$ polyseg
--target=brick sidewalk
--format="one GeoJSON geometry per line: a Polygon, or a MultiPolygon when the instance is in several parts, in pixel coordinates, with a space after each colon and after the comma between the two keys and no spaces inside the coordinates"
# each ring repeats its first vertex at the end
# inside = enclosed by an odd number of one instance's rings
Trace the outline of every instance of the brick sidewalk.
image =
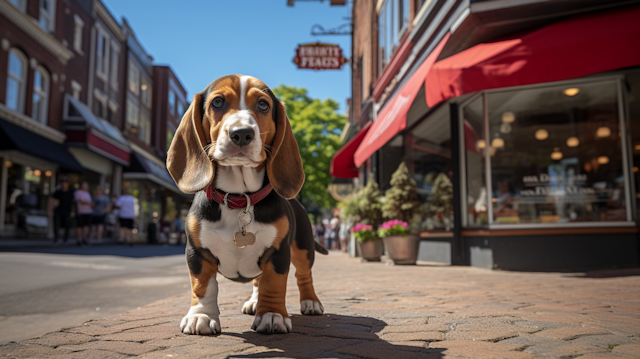
{"type": "Polygon", "coordinates": [[[214,337],[189,336],[179,333],[179,322],[188,309],[190,294],[169,298],[117,316],[89,322],[33,339],[0,347],[0,357],[116,358],[134,356],[153,358],[245,357],[250,358],[437,358],[454,357],[477,358],[636,358],[640,357],[640,270],[625,270],[608,272],[597,275],[491,271],[477,268],[428,265],[408,266],[390,266],[383,263],[362,263],[341,253],[332,252],[328,257],[318,255],[314,269],[315,288],[327,312],[322,317],[299,316],[298,294],[292,269],[289,277],[287,305],[293,324],[293,333],[282,335],[260,335],[250,329],[253,317],[241,314],[242,305],[251,293],[251,284],[238,284],[219,277],[222,334],[214,337]]]}

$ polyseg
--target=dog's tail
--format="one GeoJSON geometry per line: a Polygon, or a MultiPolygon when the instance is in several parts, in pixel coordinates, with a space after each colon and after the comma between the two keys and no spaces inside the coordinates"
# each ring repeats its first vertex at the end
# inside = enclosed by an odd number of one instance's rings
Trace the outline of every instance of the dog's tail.
{"type": "Polygon", "coordinates": [[[315,250],[320,253],[324,255],[328,255],[328,250],[323,246],[317,242],[314,241],[315,245],[315,250]]]}

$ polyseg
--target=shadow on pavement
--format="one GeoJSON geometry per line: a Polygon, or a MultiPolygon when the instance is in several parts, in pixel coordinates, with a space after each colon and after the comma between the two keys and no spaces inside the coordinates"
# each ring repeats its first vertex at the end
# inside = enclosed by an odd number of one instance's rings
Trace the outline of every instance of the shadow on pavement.
{"type": "Polygon", "coordinates": [[[90,256],[105,255],[135,258],[154,257],[161,256],[182,255],[186,252],[184,245],[152,245],[142,244],[130,246],[110,244],[104,244],[100,245],[95,245],[87,247],[68,246],[52,247],[54,246],[44,247],[0,247],[0,252],[38,253],[53,254],[87,255],[90,256]]]}
{"type": "Polygon", "coordinates": [[[329,314],[319,316],[309,316],[295,315],[291,316],[293,329],[292,333],[284,335],[265,335],[250,331],[239,334],[225,333],[243,339],[248,343],[261,347],[259,353],[237,354],[231,355],[227,358],[365,358],[443,358],[445,349],[426,348],[418,344],[423,342],[415,342],[419,346],[392,344],[383,340],[376,334],[385,328],[388,324],[378,319],[361,316],[349,316],[329,314]],[[265,347],[271,350],[264,350],[265,347]]]}
{"type": "Polygon", "coordinates": [[[579,278],[603,279],[608,278],[626,277],[633,276],[640,276],[640,268],[629,268],[625,269],[618,269],[602,270],[590,271],[583,273],[575,273],[570,275],[566,275],[566,277],[579,278]]]}

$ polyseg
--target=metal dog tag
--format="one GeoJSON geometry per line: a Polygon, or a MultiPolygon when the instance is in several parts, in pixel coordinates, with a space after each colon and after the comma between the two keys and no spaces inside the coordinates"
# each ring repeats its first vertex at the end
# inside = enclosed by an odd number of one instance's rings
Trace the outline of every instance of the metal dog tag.
{"type": "Polygon", "coordinates": [[[242,233],[244,232],[236,232],[234,236],[234,242],[238,248],[243,248],[247,245],[252,245],[255,243],[256,239],[255,235],[253,233],[244,231],[246,232],[242,233]]]}

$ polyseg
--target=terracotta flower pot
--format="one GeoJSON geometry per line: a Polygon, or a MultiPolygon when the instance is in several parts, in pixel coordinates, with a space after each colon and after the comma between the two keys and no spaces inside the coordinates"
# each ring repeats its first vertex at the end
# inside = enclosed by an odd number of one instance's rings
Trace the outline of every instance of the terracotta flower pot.
{"type": "Polygon", "coordinates": [[[389,258],[393,260],[394,264],[399,265],[414,265],[417,261],[420,239],[418,235],[409,235],[407,236],[389,236],[384,238],[384,244],[388,254],[389,258]]]}
{"type": "Polygon", "coordinates": [[[381,256],[383,251],[382,242],[380,239],[376,238],[377,239],[372,239],[360,244],[362,256],[365,260],[370,261],[380,261],[381,256]]]}

